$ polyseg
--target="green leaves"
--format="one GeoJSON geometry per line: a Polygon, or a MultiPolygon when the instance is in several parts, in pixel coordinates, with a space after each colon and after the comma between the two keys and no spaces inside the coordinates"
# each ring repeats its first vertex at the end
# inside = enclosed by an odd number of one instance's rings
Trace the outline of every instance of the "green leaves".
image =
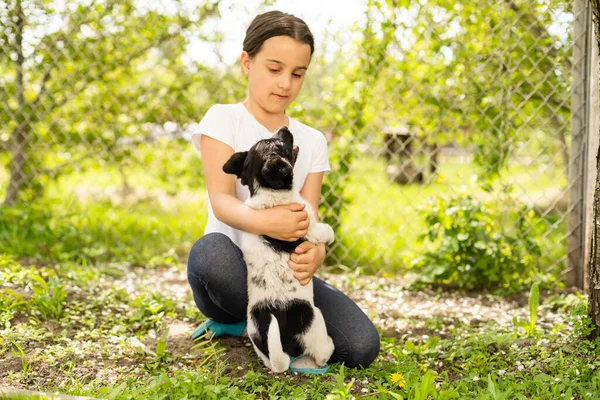
{"type": "Polygon", "coordinates": [[[491,375],[492,374],[488,374],[488,390],[491,396],[491,400],[503,400],[511,398],[508,396],[512,395],[512,391],[509,390],[504,392],[499,389],[496,385],[496,381],[495,376],[493,379],[491,375]]]}
{"type": "Polygon", "coordinates": [[[24,377],[28,378],[32,371],[32,367],[31,363],[29,359],[26,355],[22,347],[16,342],[11,342],[15,349],[12,349],[12,354],[16,356],[20,359],[21,363],[21,371],[24,377]]]}
{"type": "Polygon", "coordinates": [[[350,380],[346,385],[345,380],[345,370],[344,365],[341,365],[339,372],[335,376],[336,383],[335,388],[332,389],[330,394],[327,395],[326,400],[334,400],[349,399],[353,397],[351,392],[355,379],[350,380]]]}
{"type": "Polygon", "coordinates": [[[529,298],[529,310],[530,314],[529,323],[529,329],[528,333],[531,335],[535,335],[535,328],[537,316],[537,311],[539,304],[539,298],[540,294],[538,282],[534,282],[531,288],[529,298]]]}
{"type": "MultiPolygon", "coordinates": [[[[339,104],[329,104],[333,107],[332,113],[324,113],[324,119],[318,122],[323,126],[332,129],[335,140],[329,145],[329,157],[332,171],[326,175],[323,183],[324,205],[320,210],[323,220],[330,225],[338,232],[343,206],[347,206],[352,200],[345,193],[349,180],[349,171],[358,152],[357,145],[367,134],[367,129],[373,122],[372,104],[381,104],[376,91],[382,72],[390,66],[389,48],[394,39],[395,27],[393,23],[395,16],[393,8],[386,7],[378,0],[368,2],[366,23],[361,32],[361,37],[354,47],[358,53],[357,59],[352,58],[349,65],[343,68],[335,83],[333,99],[338,99],[339,104]]],[[[338,247],[329,257],[338,257],[343,249],[338,247]]],[[[317,108],[322,107],[318,103],[317,108]]]]}
{"type": "MultiPolygon", "coordinates": [[[[457,284],[459,287],[471,290],[485,288],[507,288],[516,290],[531,282],[533,278],[543,274],[530,253],[539,251],[535,228],[537,221],[527,207],[512,204],[507,198],[502,207],[512,207],[507,211],[501,210],[493,203],[484,203],[468,195],[463,194],[453,197],[448,197],[431,200],[428,206],[422,208],[421,213],[428,227],[427,231],[419,237],[421,241],[428,240],[434,248],[415,261],[415,266],[420,272],[419,281],[457,284]],[[514,221],[512,226],[507,225],[505,221],[514,221]]],[[[535,314],[536,303],[531,303],[532,311],[535,314]]],[[[537,302],[537,298],[532,291],[532,301],[537,302]]]]}
{"type": "Polygon", "coordinates": [[[433,392],[434,396],[432,397],[436,398],[435,384],[434,379],[435,381],[435,373],[429,369],[421,379],[419,386],[415,389],[414,400],[427,400],[428,396],[433,392]]]}
{"type": "Polygon", "coordinates": [[[522,143],[544,147],[551,155],[561,151],[563,137],[568,134],[568,124],[564,122],[570,112],[568,104],[570,65],[570,43],[564,35],[549,27],[557,23],[558,15],[569,15],[570,4],[561,0],[550,5],[516,1],[482,3],[474,1],[453,2],[446,0],[434,0],[427,3],[389,0],[387,6],[394,7],[395,39],[389,49],[391,56],[389,68],[380,72],[380,92],[393,94],[383,102],[374,105],[377,113],[396,123],[409,126],[417,135],[442,143],[456,142],[469,146],[476,145],[475,159],[482,179],[497,179],[511,157],[522,143]],[[540,142],[530,140],[535,131],[543,138],[540,142]]]}
{"type": "Polygon", "coordinates": [[[539,304],[539,297],[540,295],[538,282],[534,282],[531,287],[528,301],[529,307],[529,321],[519,321],[515,315],[513,318],[513,325],[515,329],[513,336],[515,338],[519,335],[515,328],[519,327],[523,328],[529,337],[535,337],[537,332],[536,331],[537,311],[539,304]]]}
{"type": "Polygon", "coordinates": [[[48,284],[40,275],[34,274],[31,276],[32,286],[34,293],[32,300],[32,304],[39,313],[42,319],[59,319],[63,314],[63,303],[66,298],[67,293],[63,285],[57,277],[53,277],[48,284]]]}
{"type": "MultiPolygon", "coordinates": [[[[13,154],[12,161],[24,155],[28,164],[16,173],[25,179],[18,183],[20,190],[35,189],[35,193],[25,198],[20,194],[16,200],[32,200],[43,192],[46,177],[57,178],[63,171],[60,165],[73,165],[81,169],[91,166],[81,161],[92,156],[100,161],[118,162],[125,147],[123,143],[135,144],[152,133],[151,124],[161,125],[171,120],[182,126],[198,119],[198,107],[207,107],[197,101],[198,87],[203,87],[210,93],[217,92],[216,86],[210,87],[207,70],[197,73],[183,63],[183,59],[190,37],[200,37],[199,29],[205,22],[218,14],[216,3],[210,0],[195,6],[175,1],[168,10],[132,1],[108,1],[89,5],[73,0],[66,2],[60,12],[45,4],[24,2],[29,10],[21,34],[33,36],[28,45],[32,49],[24,61],[0,63],[0,77],[5,93],[24,92],[23,101],[0,104],[0,135],[16,136],[19,123],[24,120],[30,121],[20,130],[25,145],[20,154],[13,154]],[[55,16],[52,30],[44,30],[43,36],[30,32],[38,25],[42,25],[51,15],[55,16]],[[25,71],[23,81],[3,79],[15,74],[16,69],[25,71]],[[69,160],[58,160],[49,154],[66,154],[69,160]],[[32,151],[33,145],[37,148],[52,148],[51,152],[32,151]],[[123,142],[124,137],[136,139],[123,142]]],[[[15,14],[17,6],[12,4],[7,15],[15,14]]],[[[17,29],[11,19],[5,19],[12,30],[17,29]]],[[[0,55],[8,44],[0,40],[0,55]]]]}
{"type": "Polygon", "coordinates": [[[168,336],[169,331],[169,327],[165,329],[158,341],[156,345],[156,349],[155,352],[157,357],[160,358],[165,354],[166,346],[166,340],[168,336]]]}

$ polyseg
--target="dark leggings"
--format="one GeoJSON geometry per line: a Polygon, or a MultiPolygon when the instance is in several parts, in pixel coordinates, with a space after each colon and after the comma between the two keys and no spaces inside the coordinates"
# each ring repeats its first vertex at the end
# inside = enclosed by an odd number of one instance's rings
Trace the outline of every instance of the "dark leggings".
{"type": "MultiPolygon", "coordinates": [[[[210,233],[199,239],[191,249],[188,261],[188,280],[191,286],[196,305],[205,316],[221,323],[235,323],[246,319],[247,299],[247,271],[242,252],[226,235],[219,233],[210,233]]],[[[329,362],[342,362],[348,367],[365,367],[372,363],[379,353],[380,343],[378,332],[372,323],[361,309],[347,296],[322,280],[315,277],[313,279],[315,305],[321,310],[325,320],[328,333],[332,338],[335,345],[335,350],[329,362]]]]}

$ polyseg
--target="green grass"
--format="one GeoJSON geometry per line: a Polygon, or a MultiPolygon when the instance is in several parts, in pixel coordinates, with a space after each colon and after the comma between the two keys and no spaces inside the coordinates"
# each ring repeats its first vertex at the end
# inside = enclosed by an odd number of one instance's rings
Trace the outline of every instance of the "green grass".
{"type": "MultiPolygon", "coordinates": [[[[450,159],[441,163],[438,174],[430,184],[424,185],[415,184],[402,186],[389,183],[385,170],[385,160],[364,156],[354,161],[351,179],[347,189],[351,202],[343,212],[339,233],[337,254],[342,264],[353,267],[359,266],[369,272],[399,272],[406,271],[412,260],[423,251],[423,245],[416,238],[426,231],[426,225],[419,213],[419,207],[425,207],[428,199],[443,195],[450,195],[465,191],[483,199],[490,199],[490,194],[486,193],[477,185],[474,167],[471,163],[450,159]]],[[[566,188],[565,177],[552,170],[548,171],[542,176],[534,167],[526,168],[520,165],[511,165],[501,180],[515,185],[514,194],[524,195],[537,193],[549,188],[566,188]]],[[[563,270],[566,251],[566,221],[550,214],[540,225],[544,255],[540,262],[559,271],[563,270]]]]}
{"type": "MultiPolygon", "coordinates": [[[[150,172],[145,165],[129,166],[125,169],[127,180],[134,193],[127,196],[122,195],[123,176],[116,167],[91,168],[83,172],[62,176],[57,183],[49,186],[44,198],[37,203],[40,208],[49,212],[50,226],[57,233],[41,247],[31,243],[16,243],[18,238],[27,237],[21,229],[31,229],[26,226],[19,227],[4,241],[9,243],[7,250],[10,254],[48,260],[56,253],[87,263],[118,258],[119,262],[128,262],[153,265],[174,256],[184,260],[193,242],[202,235],[206,219],[206,200],[199,159],[188,147],[176,163],[184,173],[167,179],[158,172],[150,172]]],[[[352,201],[343,208],[337,240],[331,250],[336,262],[351,268],[359,267],[370,273],[395,273],[408,271],[411,261],[426,250],[425,245],[416,238],[426,230],[423,217],[419,213],[419,208],[426,206],[428,199],[447,194],[455,194],[462,190],[492,201],[493,195],[483,192],[477,185],[474,167],[471,162],[453,158],[443,159],[437,175],[430,184],[402,186],[390,183],[385,174],[385,160],[362,154],[354,163],[346,193],[352,201]]],[[[541,170],[534,166],[526,168],[519,164],[511,165],[501,176],[501,182],[514,184],[514,196],[522,197],[533,196],[550,188],[560,189],[566,186],[565,177],[554,169],[541,170]]],[[[552,213],[540,221],[537,232],[543,252],[540,263],[558,274],[565,269],[567,221],[552,213]]],[[[497,200],[499,210],[504,206],[497,200]]]]}
{"type": "MultiPolygon", "coordinates": [[[[64,264],[53,268],[26,267],[5,256],[0,263],[0,272],[4,288],[0,292],[0,304],[11,304],[15,300],[6,287],[23,296],[21,303],[10,311],[0,310],[0,385],[20,386],[33,390],[115,399],[237,398],[324,399],[374,398],[381,399],[595,399],[600,390],[600,342],[580,339],[590,328],[590,321],[585,316],[585,297],[565,294],[535,296],[523,306],[522,322],[511,325],[498,324],[493,320],[474,322],[442,317],[427,320],[404,318],[404,322],[421,327],[419,334],[383,334],[381,351],[374,363],[367,369],[348,369],[338,364],[331,365],[328,373],[322,376],[305,376],[288,373],[270,376],[256,356],[245,362],[230,357],[231,347],[226,347],[219,341],[175,347],[167,339],[167,346],[161,345],[167,325],[172,321],[201,320],[190,295],[175,301],[175,289],[159,288],[155,277],[166,274],[167,270],[157,270],[145,285],[131,287],[130,279],[153,271],[103,265],[88,267],[64,264]],[[37,275],[47,280],[56,279],[68,295],[63,314],[41,318],[30,285],[37,275]],[[554,324],[546,323],[551,312],[554,324]]],[[[373,286],[377,279],[369,282],[354,282],[354,294],[363,290],[386,291],[385,286],[373,286]]],[[[443,301],[447,293],[432,293],[429,301],[443,301]]],[[[487,296],[487,301],[503,302],[501,298],[487,296]]]]}
{"type": "Polygon", "coordinates": [[[143,200],[126,205],[116,204],[107,199],[85,202],[75,201],[73,197],[59,201],[55,199],[46,201],[42,204],[0,210],[4,216],[5,229],[0,232],[0,239],[3,243],[3,250],[16,256],[46,262],[57,262],[63,260],[75,261],[84,265],[113,260],[149,266],[156,266],[163,260],[176,259],[181,260],[185,258],[194,241],[201,236],[206,219],[206,205],[204,196],[197,195],[192,201],[173,201],[167,209],[152,199],[143,200]]]}
{"type": "MultiPolygon", "coordinates": [[[[581,340],[590,323],[585,318],[585,298],[562,294],[555,298],[542,297],[542,304],[553,308],[560,321],[551,327],[522,317],[513,326],[499,325],[491,321],[476,324],[463,320],[396,318],[407,325],[423,325],[429,339],[382,332],[382,351],[373,365],[365,370],[350,370],[334,364],[325,376],[268,375],[257,358],[244,365],[227,358],[229,350],[218,343],[206,343],[196,348],[163,349],[157,340],[172,320],[196,323],[202,319],[187,288],[182,299],[161,286],[170,267],[182,272],[189,249],[202,232],[206,221],[205,189],[199,174],[199,164],[186,153],[180,158],[195,172],[168,180],[141,166],[128,168],[128,183],[137,190],[135,196],[121,197],[122,176],[116,168],[108,167],[63,176],[35,205],[0,209],[0,316],[0,365],[11,366],[0,369],[0,382],[41,390],[118,399],[249,398],[338,399],[351,398],[432,399],[561,399],[565,398],[592,399],[600,392],[600,343],[581,340]],[[131,281],[151,275],[150,286],[135,288],[131,281]],[[144,347],[131,344],[133,338],[145,343],[144,347]]],[[[427,229],[417,209],[429,198],[463,189],[477,196],[487,196],[476,186],[472,164],[450,159],[443,162],[435,182],[428,185],[400,186],[388,183],[384,161],[364,155],[356,160],[347,192],[352,199],[343,212],[337,245],[347,249],[339,254],[342,265],[361,268],[346,274],[353,288],[360,286],[361,271],[390,275],[406,271],[410,261],[426,249],[416,238],[427,229]]],[[[547,216],[536,228],[544,252],[539,262],[558,275],[564,269],[566,226],[557,216],[547,216]]],[[[516,184],[515,193],[535,193],[550,188],[565,188],[564,175],[511,165],[502,181],[516,184]]],[[[438,301],[445,293],[432,293],[431,302],[438,301]]],[[[484,301],[503,301],[484,293],[484,301]]]]}

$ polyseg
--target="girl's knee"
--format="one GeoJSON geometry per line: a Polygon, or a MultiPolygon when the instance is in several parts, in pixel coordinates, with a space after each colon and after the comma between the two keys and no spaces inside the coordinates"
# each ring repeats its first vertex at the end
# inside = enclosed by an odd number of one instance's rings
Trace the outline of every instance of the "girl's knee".
{"type": "Polygon", "coordinates": [[[350,344],[351,348],[349,358],[345,363],[346,367],[357,368],[366,368],[375,360],[380,350],[380,338],[377,330],[369,320],[369,326],[362,330],[360,335],[351,340],[350,344]]]}
{"type": "Polygon", "coordinates": [[[230,279],[235,280],[241,279],[245,282],[245,265],[241,251],[229,237],[221,233],[209,233],[201,238],[193,245],[188,258],[187,268],[188,270],[188,280],[193,278],[205,282],[210,282],[230,279]]]}
{"type": "Polygon", "coordinates": [[[201,254],[204,256],[210,254],[211,249],[217,250],[229,244],[226,242],[232,242],[226,235],[216,232],[212,232],[214,233],[209,233],[201,237],[195,242],[190,251],[190,258],[193,256],[198,256],[201,254]]]}
{"type": "Polygon", "coordinates": [[[215,232],[203,236],[195,242],[190,251],[187,264],[188,268],[188,274],[200,275],[212,269],[218,262],[219,258],[227,255],[227,253],[237,250],[235,244],[225,235],[221,233],[215,232]]]}

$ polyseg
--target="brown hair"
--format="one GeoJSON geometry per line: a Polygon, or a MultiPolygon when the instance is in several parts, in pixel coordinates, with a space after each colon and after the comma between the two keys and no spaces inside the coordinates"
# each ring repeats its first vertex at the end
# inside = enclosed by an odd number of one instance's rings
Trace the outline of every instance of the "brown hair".
{"type": "Polygon", "coordinates": [[[243,43],[243,50],[247,52],[250,57],[254,57],[260,50],[264,42],[271,37],[282,36],[287,36],[307,44],[310,46],[312,56],[314,49],[314,38],[307,24],[301,19],[289,14],[278,11],[269,11],[255,17],[246,31],[246,36],[243,43]]]}

